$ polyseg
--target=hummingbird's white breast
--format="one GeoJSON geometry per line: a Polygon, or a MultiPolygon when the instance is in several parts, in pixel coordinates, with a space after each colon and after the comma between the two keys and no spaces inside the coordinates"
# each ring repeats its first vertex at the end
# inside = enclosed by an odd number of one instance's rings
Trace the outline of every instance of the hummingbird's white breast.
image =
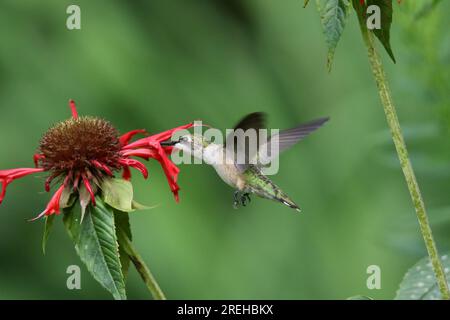
{"type": "Polygon", "coordinates": [[[245,182],[242,176],[236,168],[232,158],[227,155],[226,150],[222,145],[212,143],[203,149],[203,161],[208,164],[212,165],[222,180],[231,186],[240,190],[242,190],[244,186],[245,182]]]}

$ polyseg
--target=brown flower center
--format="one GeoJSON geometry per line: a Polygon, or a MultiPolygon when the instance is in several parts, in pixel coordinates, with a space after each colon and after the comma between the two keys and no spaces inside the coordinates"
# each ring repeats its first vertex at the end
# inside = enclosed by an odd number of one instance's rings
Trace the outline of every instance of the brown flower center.
{"type": "Polygon", "coordinates": [[[118,160],[120,156],[119,152],[121,148],[117,131],[108,121],[93,117],[78,117],[80,118],[67,120],[57,124],[51,128],[45,133],[40,142],[40,153],[44,155],[41,163],[44,169],[53,171],[56,175],[73,171],[83,172],[88,170],[95,171],[92,161],[98,161],[114,170],[119,168],[118,160]]]}

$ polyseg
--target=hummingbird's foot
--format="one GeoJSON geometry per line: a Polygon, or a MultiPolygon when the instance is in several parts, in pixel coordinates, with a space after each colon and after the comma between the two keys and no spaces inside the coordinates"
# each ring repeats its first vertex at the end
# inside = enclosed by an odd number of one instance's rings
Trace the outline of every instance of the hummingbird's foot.
{"type": "Polygon", "coordinates": [[[234,209],[238,209],[239,205],[240,192],[239,191],[235,191],[234,194],[234,198],[233,207],[234,209]]]}
{"type": "Polygon", "coordinates": [[[248,205],[246,204],[251,202],[251,199],[249,193],[244,193],[240,195],[242,196],[241,197],[240,199],[242,206],[244,206],[248,205]]]}
{"type": "Polygon", "coordinates": [[[234,194],[234,199],[233,206],[236,210],[240,205],[244,206],[248,205],[246,204],[252,201],[251,200],[249,193],[243,193],[239,191],[235,191],[234,194]]]}

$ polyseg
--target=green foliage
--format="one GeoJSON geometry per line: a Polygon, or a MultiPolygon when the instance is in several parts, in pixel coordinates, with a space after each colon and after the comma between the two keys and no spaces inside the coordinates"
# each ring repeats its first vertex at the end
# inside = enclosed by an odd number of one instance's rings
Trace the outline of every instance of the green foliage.
{"type": "Polygon", "coordinates": [[[390,32],[391,28],[393,11],[392,4],[392,0],[367,0],[363,6],[358,0],[352,0],[353,7],[356,13],[360,27],[363,32],[370,32],[367,28],[367,10],[368,6],[373,5],[377,5],[380,9],[380,13],[381,17],[380,25],[381,29],[376,29],[372,30],[372,31],[382,44],[394,63],[396,62],[391,46],[390,41],[390,32]]]}
{"type": "Polygon", "coordinates": [[[348,0],[316,0],[317,6],[320,13],[320,17],[323,31],[326,41],[328,49],[327,60],[327,67],[330,72],[334,56],[335,50],[344,30],[348,14],[350,4],[348,0]]]}
{"type": "Polygon", "coordinates": [[[373,32],[380,41],[387,52],[395,64],[396,61],[391,47],[390,40],[390,32],[392,21],[393,8],[392,7],[392,0],[367,0],[367,6],[374,5],[379,6],[381,15],[381,29],[374,29],[373,32]]]}
{"type": "Polygon", "coordinates": [[[44,231],[42,241],[42,249],[44,255],[46,251],[46,246],[49,236],[54,221],[55,215],[49,215],[51,216],[46,216],[45,219],[44,231]]]}
{"type": "MultiPolygon", "coordinates": [[[[438,285],[429,258],[425,257],[413,266],[405,275],[401,283],[395,299],[400,300],[436,300],[441,298],[438,285]]],[[[450,276],[450,260],[448,254],[440,256],[447,278],[450,276]]]]}
{"type": "Polygon", "coordinates": [[[115,299],[126,299],[124,276],[122,273],[122,268],[119,256],[119,251],[116,233],[114,214],[112,209],[105,205],[100,197],[96,197],[96,206],[88,205],[86,215],[81,223],[81,213],[77,206],[64,212],[64,224],[75,245],[75,248],[80,258],[86,266],[88,270],[96,280],[112,294],[115,299]]]}
{"type": "Polygon", "coordinates": [[[129,220],[129,214],[126,212],[121,212],[114,209],[114,217],[116,229],[116,234],[118,239],[119,247],[119,253],[122,270],[123,275],[125,280],[127,279],[128,272],[130,264],[130,258],[128,254],[124,249],[124,246],[120,232],[124,232],[130,241],[132,240],[132,235],[131,228],[129,220]]]}
{"type": "Polygon", "coordinates": [[[118,210],[125,212],[129,212],[134,210],[133,205],[133,188],[131,182],[127,181],[123,179],[113,178],[104,179],[101,185],[102,192],[102,196],[105,203],[118,210]]]}

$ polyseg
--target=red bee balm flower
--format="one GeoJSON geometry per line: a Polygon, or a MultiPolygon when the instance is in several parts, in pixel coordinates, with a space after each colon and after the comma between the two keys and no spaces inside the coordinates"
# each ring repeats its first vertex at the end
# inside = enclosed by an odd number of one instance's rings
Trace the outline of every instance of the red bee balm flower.
{"type": "Polygon", "coordinates": [[[153,158],[160,162],[174,196],[177,202],[179,187],[176,182],[179,170],[168,157],[172,151],[172,146],[163,146],[159,143],[169,139],[175,131],[192,127],[192,123],[146,137],[131,143],[130,140],[137,134],[145,134],[146,130],[133,130],[121,136],[111,123],[99,118],[87,116],[79,117],[76,108],[74,101],[70,100],[69,105],[72,111],[72,118],[57,124],[48,130],[41,139],[38,154],[34,155],[35,168],[24,168],[5,170],[0,170],[0,180],[1,186],[0,203],[4,200],[7,186],[16,179],[38,172],[49,172],[48,177],[45,182],[45,190],[49,192],[52,181],[58,179],[61,183],[43,212],[34,219],[54,214],[60,214],[60,202],[63,192],[67,188],[76,191],[82,186],[89,192],[92,204],[95,205],[95,194],[98,186],[105,176],[113,176],[115,172],[122,170],[124,179],[129,180],[131,176],[130,167],[139,170],[146,179],[149,173],[143,163],[130,157],[138,157],[147,160],[153,158]]]}

